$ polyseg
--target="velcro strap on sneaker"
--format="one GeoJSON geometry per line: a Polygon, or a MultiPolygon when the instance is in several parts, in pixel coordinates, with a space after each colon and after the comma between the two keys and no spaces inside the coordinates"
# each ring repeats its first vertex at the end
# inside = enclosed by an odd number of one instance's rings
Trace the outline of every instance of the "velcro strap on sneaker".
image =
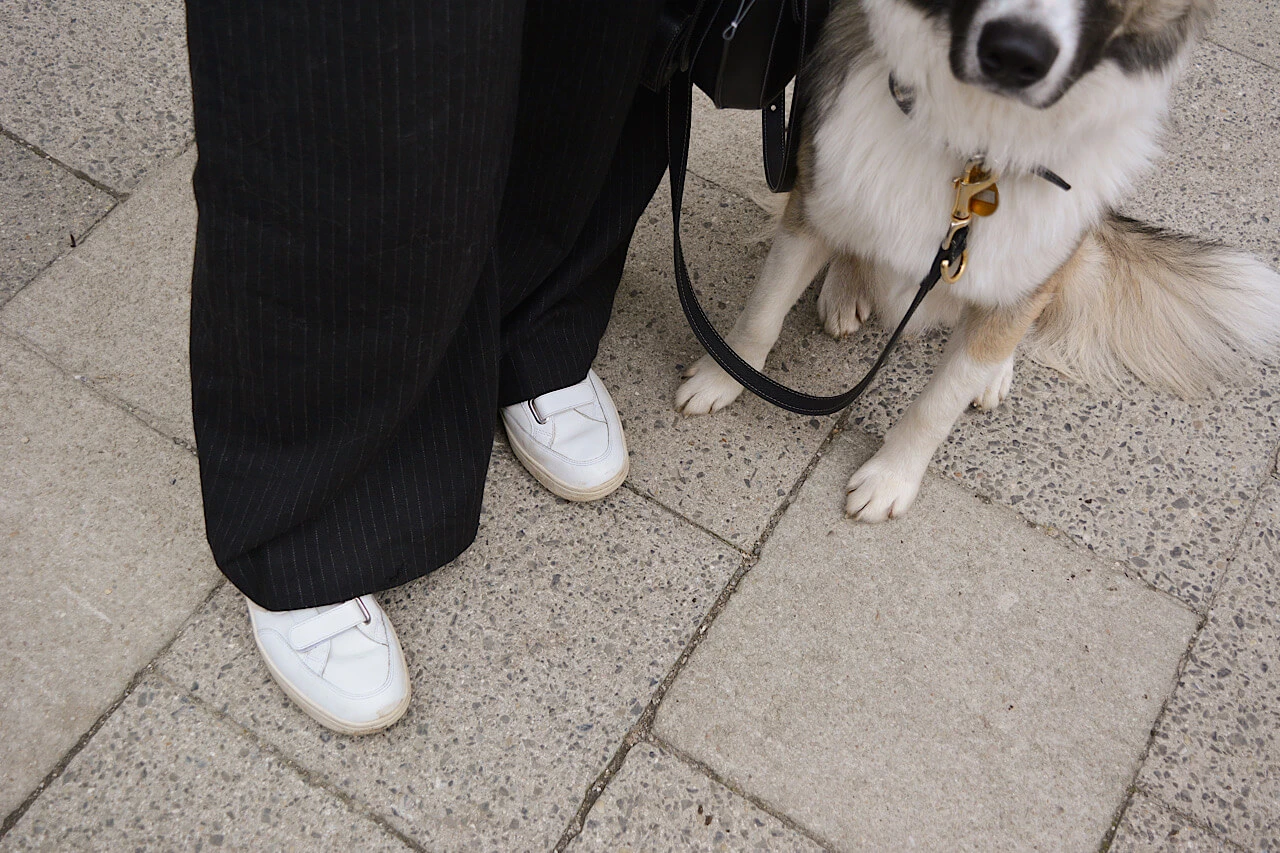
{"type": "Polygon", "coordinates": [[[354,599],[327,611],[316,615],[293,626],[288,633],[288,642],[295,651],[304,651],[359,625],[367,623],[372,619],[364,604],[358,599],[354,599]]]}
{"type": "Polygon", "coordinates": [[[544,422],[550,417],[575,408],[597,402],[596,392],[589,380],[584,382],[542,395],[529,401],[533,412],[540,422],[544,422]]]}

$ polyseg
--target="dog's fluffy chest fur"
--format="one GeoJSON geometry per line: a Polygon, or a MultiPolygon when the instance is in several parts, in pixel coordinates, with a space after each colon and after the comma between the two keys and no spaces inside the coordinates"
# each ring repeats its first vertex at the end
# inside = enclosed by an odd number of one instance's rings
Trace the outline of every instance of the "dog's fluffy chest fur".
{"type": "Polygon", "coordinates": [[[946,51],[928,41],[945,41],[946,34],[891,0],[868,0],[864,4],[876,48],[866,51],[817,111],[813,137],[813,177],[805,193],[806,219],[829,244],[872,261],[879,267],[880,302],[899,304],[924,274],[948,225],[954,194],[952,183],[970,156],[981,153],[1000,175],[1000,209],[971,228],[969,271],[945,299],[932,299],[932,320],[947,322],[955,299],[992,307],[1011,305],[1023,299],[1070,256],[1082,234],[1125,194],[1133,178],[1156,151],[1155,139],[1172,74],[1160,72],[1122,78],[1120,70],[1095,72],[1049,109],[1040,110],[957,83],[943,61],[946,51]],[[904,115],[889,91],[889,73],[914,92],[914,108],[904,115]],[[1073,185],[1067,192],[1029,171],[1038,165],[1055,171],[1073,185]]]}

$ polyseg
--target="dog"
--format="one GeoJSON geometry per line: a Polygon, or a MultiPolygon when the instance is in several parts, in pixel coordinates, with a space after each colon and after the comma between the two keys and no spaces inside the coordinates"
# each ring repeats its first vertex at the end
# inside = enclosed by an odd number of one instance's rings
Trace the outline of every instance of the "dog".
{"type": "MultiPolygon", "coordinates": [[[[903,317],[947,230],[956,178],[975,157],[997,178],[998,209],[969,228],[967,269],[957,282],[935,286],[907,327],[908,334],[943,325],[952,330],[941,364],[874,454],[848,481],[846,512],[860,521],[877,522],[902,515],[912,504],[934,453],[968,405],[992,410],[1010,393],[1016,347],[1074,379],[1100,386],[1114,385],[1126,372],[1155,387],[1191,397],[1234,375],[1249,357],[1269,355],[1280,343],[1280,277],[1260,262],[1217,245],[1149,227],[1113,212],[1133,182],[1158,152],[1157,140],[1172,84],[1215,8],[1209,0],[836,0],[802,78],[808,94],[796,183],[785,203],[757,286],[727,340],[747,362],[761,369],[791,307],[825,266],[818,308],[826,332],[844,338],[874,315],[892,329],[903,317]]],[[[731,403],[743,390],[708,355],[688,368],[674,402],[685,415],[709,414],[731,403]]]]}

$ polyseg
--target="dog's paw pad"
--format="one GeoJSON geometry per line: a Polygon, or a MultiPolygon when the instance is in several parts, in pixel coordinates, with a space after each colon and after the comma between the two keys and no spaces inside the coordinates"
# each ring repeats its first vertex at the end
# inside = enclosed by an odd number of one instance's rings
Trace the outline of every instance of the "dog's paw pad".
{"type": "Polygon", "coordinates": [[[921,478],[905,474],[895,468],[873,458],[854,473],[847,486],[846,513],[855,520],[870,523],[875,523],[899,517],[905,513],[917,496],[921,478]]]}
{"type": "Polygon", "coordinates": [[[1012,359],[1002,365],[998,373],[992,379],[985,389],[971,402],[974,407],[984,411],[989,411],[998,407],[1007,397],[1010,391],[1014,372],[1012,359]]]}
{"type": "Polygon", "coordinates": [[[709,357],[705,356],[686,372],[687,379],[678,389],[675,396],[675,409],[688,416],[708,414],[720,410],[732,402],[741,394],[743,387],[729,376],[719,365],[712,362],[707,364],[709,357]]]}

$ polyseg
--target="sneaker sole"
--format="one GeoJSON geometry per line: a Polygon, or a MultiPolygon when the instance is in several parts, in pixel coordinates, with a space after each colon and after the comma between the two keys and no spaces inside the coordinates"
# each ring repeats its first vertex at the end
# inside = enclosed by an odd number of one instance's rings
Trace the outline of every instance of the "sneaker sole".
{"type": "Polygon", "coordinates": [[[629,473],[629,457],[624,457],[624,464],[619,473],[599,486],[587,488],[578,488],[558,479],[536,460],[527,454],[517,442],[511,440],[508,432],[508,444],[522,464],[537,481],[554,494],[567,500],[578,502],[587,502],[601,499],[613,493],[622,485],[629,473]]]}
{"type": "MultiPolygon", "coordinates": [[[[303,711],[326,728],[345,735],[362,735],[373,734],[387,729],[401,718],[406,712],[410,704],[412,691],[406,679],[407,693],[400,702],[381,716],[369,721],[356,723],[336,717],[296,689],[276,667],[258,639],[257,630],[253,631],[255,644],[273,679],[286,695],[303,711]]],[[[388,623],[387,629],[394,634],[394,628],[388,623]]],[[[401,666],[405,665],[401,651],[401,666]]]]}

